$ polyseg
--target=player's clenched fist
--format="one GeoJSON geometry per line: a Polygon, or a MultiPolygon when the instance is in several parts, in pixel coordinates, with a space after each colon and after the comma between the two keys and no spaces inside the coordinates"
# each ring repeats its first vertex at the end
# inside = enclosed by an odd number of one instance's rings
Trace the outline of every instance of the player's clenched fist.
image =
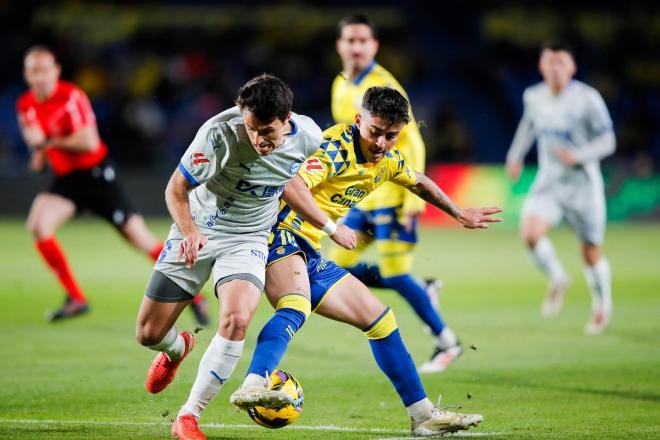
{"type": "Polygon", "coordinates": [[[355,248],[357,241],[356,235],[352,229],[344,225],[338,225],[336,230],[330,237],[334,242],[343,247],[349,250],[351,250],[355,248]]]}
{"type": "Polygon", "coordinates": [[[46,142],[46,136],[44,132],[40,126],[36,124],[32,124],[24,127],[23,130],[23,135],[27,144],[34,149],[38,148],[43,147],[46,142]]]}
{"type": "Polygon", "coordinates": [[[194,231],[184,237],[180,244],[178,252],[178,261],[181,261],[182,257],[184,257],[187,269],[193,267],[196,263],[198,259],[198,251],[208,242],[208,238],[198,231],[194,231]]]}
{"type": "Polygon", "coordinates": [[[518,161],[507,161],[506,166],[506,170],[511,180],[516,181],[519,179],[522,169],[523,166],[522,162],[518,161]]]}

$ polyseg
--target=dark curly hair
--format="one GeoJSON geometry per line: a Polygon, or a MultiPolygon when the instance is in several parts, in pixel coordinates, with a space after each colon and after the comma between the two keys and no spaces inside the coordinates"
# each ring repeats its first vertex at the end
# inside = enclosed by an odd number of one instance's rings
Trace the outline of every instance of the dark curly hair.
{"type": "Polygon", "coordinates": [[[290,112],[292,107],[293,95],[292,91],[286,83],[272,74],[263,73],[244,84],[239,90],[235,102],[241,110],[247,110],[254,114],[259,120],[265,123],[270,123],[276,118],[284,121],[290,112]]]}
{"type": "Polygon", "coordinates": [[[370,87],[364,94],[362,102],[362,108],[369,112],[373,116],[378,116],[386,120],[391,124],[402,122],[406,124],[410,121],[409,104],[407,99],[399,92],[393,88],[385,87],[370,87]]]}

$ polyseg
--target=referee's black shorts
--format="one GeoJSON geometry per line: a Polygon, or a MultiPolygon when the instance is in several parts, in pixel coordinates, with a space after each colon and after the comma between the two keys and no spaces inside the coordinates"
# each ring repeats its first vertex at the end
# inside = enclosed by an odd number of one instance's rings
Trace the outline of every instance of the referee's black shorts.
{"type": "Polygon", "coordinates": [[[116,227],[119,228],[123,226],[134,211],[117,179],[114,167],[105,160],[98,165],[88,170],[76,170],[64,176],[56,176],[47,191],[69,199],[75,203],[78,214],[89,211],[106,219],[116,227]]]}

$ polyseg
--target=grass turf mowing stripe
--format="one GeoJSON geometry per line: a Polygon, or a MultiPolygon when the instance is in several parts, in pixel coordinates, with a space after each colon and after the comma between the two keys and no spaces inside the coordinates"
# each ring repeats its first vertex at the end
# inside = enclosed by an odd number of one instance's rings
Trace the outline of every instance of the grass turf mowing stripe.
{"type": "MultiPolygon", "coordinates": [[[[136,422],[114,421],[78,420],[50,420],[28,419],[0,419],[0,424],[40,424],[47,425],[51,424],[64,425],[69,424],[92,425],[127,426],[150,426],[167,425],[171,422],[136,422]]],[[[407,430],[398,430],[375,428],[360,428],[330,425],[294,425],[286,427],[288,429],[314,431],[332,431],[341,432],[397,434],[407,433],[407,430]]],[[[259,428],[258,426],[250,424],[231,424],[203,423],[198,426],[205,428],[232,429],[248,429],[259,428]]],[[[505,434],[501,432],[458,432],[453,436],[496,436],[505,434]]],[[[385,437],[389,440],[407,439],[411,437],[385,437]]]]}

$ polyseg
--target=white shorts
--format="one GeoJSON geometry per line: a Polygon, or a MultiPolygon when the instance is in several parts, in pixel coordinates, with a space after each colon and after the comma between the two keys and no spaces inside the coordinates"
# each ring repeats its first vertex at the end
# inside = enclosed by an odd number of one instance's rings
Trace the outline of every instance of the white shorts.
{"type": "Polygon", "coordinates": [[[590,186],[577,187],[562,185],[555,186],[547,186],[542,189],[533,189],[526,199],[522,209],[522,217],[536,216],[541,218],[552,226],[557,226],[564,218],[577,234],[582,242],[600,246],[604,240],[606,224],[606,207],[604,195],[602,190],[596,190],[590,186]]]}
{"type": "Polygon", "coordinates": [[[236,234],[224,233],[205,229],[201,232],[208,237],[209,241],[200,251],[197,263],[191,268],[187,268],[184,260],[178,261],[179,246],[183,238],[178,228],[173,225],[166,241],[164,249],[155,265],[153,274],[145,292],[152,299],[163,302],[173,302],[189,300],[196,296],[213,272],[214,288],[233,279],[242,279],[252,282],[260,291],[264,291],[265,269],[268,252],[268,241],[270,229],[254,233],[236,234]]]}

